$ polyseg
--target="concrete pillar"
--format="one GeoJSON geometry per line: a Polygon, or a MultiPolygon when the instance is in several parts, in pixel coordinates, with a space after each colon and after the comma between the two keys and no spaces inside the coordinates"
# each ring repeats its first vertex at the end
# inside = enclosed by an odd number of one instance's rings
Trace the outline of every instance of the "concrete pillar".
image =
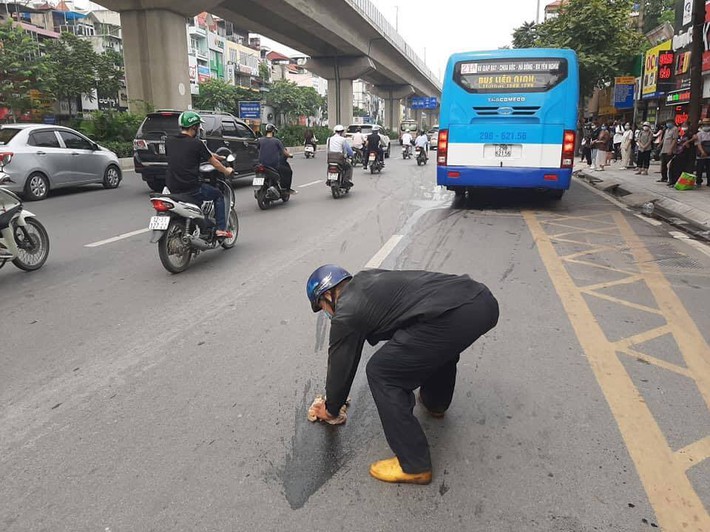
{"type": "Polygon", "coordinates": [[[375,70],[375,65],[369,57],[333,56],[335,57],[313,57],[308,60],[305,66],[307,70],[327,80],[328,86],[328,122],[331,127],[337,124],[341,124],[347,127],[353,120],[353,80],[358,79],[375,70]]]}
{"type": "Polygon", "coordinates": [[[400,100],[412,96],[415,92],[414,88],[410,85],[383,85],[381,86],[375,86],[374,91],[379,97],[384,99],[385,103],[385,115],[384,126],[388,129],[397,129],[401,118],[400,104],[400,100]]]}
{"type": "Polygon", "coordinates": [[[417,127],[419,130],[422,126],[423,122],[423,111],[420,109],[416,109],[418,110],[414,110],[414,117],[417,123],[417,127]]]}
{"type": "Polygon", "coordinates": [[[121,19],[129,109],[133,111],[141,109],[142,102],[146,102],[158,109],[188,109],[191,105],[191,101],[185,16],[164,9],[122,10],[121,19]]]}

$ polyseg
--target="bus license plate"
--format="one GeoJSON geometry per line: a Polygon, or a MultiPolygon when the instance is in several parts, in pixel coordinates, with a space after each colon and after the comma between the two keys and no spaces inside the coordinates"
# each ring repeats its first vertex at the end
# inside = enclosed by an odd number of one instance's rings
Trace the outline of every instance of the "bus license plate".
{"type": "Polygon", "coordinates": [[[495,144],[495,156],[501,158],[512,157],[512,145],[508,144],[495,144]]]}
{"type": "Polygon", "coordinates": [[[263,177],[254,177],[253,180],[253,186],[259,186],[259,187],[264,185],[265,178],[263,177]]]}

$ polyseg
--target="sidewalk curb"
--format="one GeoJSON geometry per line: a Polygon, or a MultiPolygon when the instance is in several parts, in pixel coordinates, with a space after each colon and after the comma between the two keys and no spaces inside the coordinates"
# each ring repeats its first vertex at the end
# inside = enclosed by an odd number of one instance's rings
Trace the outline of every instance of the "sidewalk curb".
{"type": "Polygon", "coordinates": [[[650,194],[646,191],[634,190],[633,187],[615,180],[611,177],[603,180],[600,175],[585,169],[575,171],[574,175],[598,189],[603,191],[633,209],[640,209],[644,203],[650,202],[654,203],[654,211],[667,220],[681,220],[703,234],[710,235],[710,215],[702,211],[675,200],[657,195],[650,194]]]}

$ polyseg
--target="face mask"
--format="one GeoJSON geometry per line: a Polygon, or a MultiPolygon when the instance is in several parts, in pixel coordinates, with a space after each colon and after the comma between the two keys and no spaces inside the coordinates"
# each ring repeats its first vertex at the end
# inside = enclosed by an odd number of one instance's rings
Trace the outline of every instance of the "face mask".
{"type": "Polygon", "coordinates": [[[706,132],[710,132],[710,126],[703,126],[702,129],[702,131],[706,132]]]}
{"type": "Polygon", "coordinates": [[[606,126],[602,126],[601,128],[604,132],[605,130],[606,132],[607,128],[606,126]]]}
{"type": "Polygon", "coordinates": [[[650,126],[643,126],[643,129],[646,130],[650,130],[650,126]]]}
{"type": "Polygon", "coordinates": [[[670,123],[670,122],[666,124],[667,128],[672,128],[676,125],[674,123],[670,123]]]}
{"type": "Polygon", "coordinates": [[[631,129],[630,126],[626,125],[628,126],[625,126],[625,130],[630,130],[631,129]]]}

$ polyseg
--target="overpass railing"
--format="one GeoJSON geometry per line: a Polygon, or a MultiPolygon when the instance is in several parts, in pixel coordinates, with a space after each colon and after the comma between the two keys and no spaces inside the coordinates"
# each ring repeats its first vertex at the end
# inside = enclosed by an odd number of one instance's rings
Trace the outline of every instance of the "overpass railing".
{"type": "Polygon", "coordinates": [[[369,19],[370,23],[377,29],[406,56],[415,67],[436,87],[441,91],[441,82],[427,66],[425,62],[417,55],[413,49],[395,29],[391,24],[374,5],[370,0],[346,0],[355,10],[359,11],[364,18],[369,19]]]}

